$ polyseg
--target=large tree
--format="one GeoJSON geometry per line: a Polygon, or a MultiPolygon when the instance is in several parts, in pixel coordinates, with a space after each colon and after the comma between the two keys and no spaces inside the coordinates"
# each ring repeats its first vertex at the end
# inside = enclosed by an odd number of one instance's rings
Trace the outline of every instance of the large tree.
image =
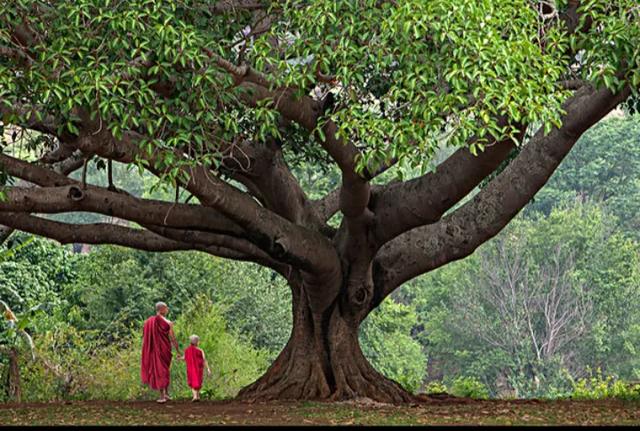
{"type": "Polygon", "coordinates": [[[0,224],[65,242],[109,243],[156,251],[193,249],[232,259],[255,262],[273,269],[287,279],[292,291],[294,322],[290,340],[264,376],[241,392],[244,398],[345,398],[364,395],[381,401],[402,401],[412,398],[396,383],[380,375],[366,360],[358,344],[358,328],[369,312],[405,281],[469,254],[500,231],[541,188],[583,132],[633,94],[640,80],[640,11],[635,0],[544,1],[532,0],[409,0],[405,1],[263,0],[19,0],[0,3],[0,113],[7,137],[0,161],[5,176],[21,181],[6,183],[0,208],[0,224]],[[94,159],[105,160],[109,179],[113,161],[136,165],[176,188],[176,202],[138,198],[110,182],[105,188],[65,176],[94,159]],[[294,173],[300,160],[320,167],[328,163],[338,167],[341,179],[336,189],[321,199],[311,200],[294,173]],[[131,223],[74,225],[42,215],[81,211],[108,215],[131,223]],[[385,184],[374,181],[382,172],[406,164],[423,168],[423,175],[385,184]],[[426,171],[436,150],[445,145],[456,151],[433,171],[426,171]],[[456,206],[482,182],[481,191],[456,206]],[[339,213],[339,227],[328,221],[339,213]]]}

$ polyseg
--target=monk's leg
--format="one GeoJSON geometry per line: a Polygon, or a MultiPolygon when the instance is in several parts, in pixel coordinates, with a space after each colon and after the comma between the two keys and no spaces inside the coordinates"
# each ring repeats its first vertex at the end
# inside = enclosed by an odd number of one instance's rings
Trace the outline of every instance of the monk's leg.
{"type": "Polygon", "coordinates": [[[167,400],[166,388],[162,388],[158,391],[160,392],[160,396],[157,402],[162,403],[166,402],[167,400]]]}

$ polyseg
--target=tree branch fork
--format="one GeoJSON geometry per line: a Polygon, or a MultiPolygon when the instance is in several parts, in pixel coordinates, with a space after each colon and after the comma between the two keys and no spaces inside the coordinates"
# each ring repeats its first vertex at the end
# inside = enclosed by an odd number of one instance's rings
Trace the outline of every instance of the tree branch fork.
{"type": "MultiPolygon", "coordinates": [[[[0,164],[6,173],[31,185],[4,187],[6,198],[0,202],[0,224],[53,238],[61,242],[112,243],[153,251],[198,250],[230,258],[255,262],[282,271],[293,267],[307,276],[310,296],[326,295],[328,286],[333,284],[331,293],[318,309],[329,306],[339,291],[342,268],[340,261],[354,245],[359,248],[350,252],[356,255],[364,248],[370,249],[363,259],[372,266],[371,278],[381,285],[369,293],[370,308],[408,279],[468,254],[496,233],[533,197],[582,133],[629,95],[629,88],[615,95],[606,90],[581,87],[565,105],[567,112],[562,127],[548,135],[538,132],[523,148],[513,162],[472,200],[444,218],[444,214],[465,196],[506,158],[513,145],[503,142],[488,148],[486,152],[475,158],[462,148],[441,165],[436,172],[409,181],[377,187],[372,192],[367,181],[361,181],[367,188],[365,201],[348,208],[357,199],[344,184],[350,181],[345,175],[339,198],[332,192],[326,200],[333,201],[333,211],[312,202],[301,192],[292,216],[290,204],[278,212],[258,202],[250,192],[237,189],[201,167],[191,168],[190,181],[183,185],[201,200],[202,204],[187,204],[138,198],[125,192],[81,183],[44,165],[30,163],[0,153],[0,164]],[[100,224],[72,225],[47,219],[41,214],[57,214],[78,211],[97,213],[132,222],[139,227],[100,224]],[[311,224],[301,225],[300,221],[312,213],[315,221],[323,220],[337,208],[346,218],[345,225],[332,237],[325,236],[311,224]],[[364,206],[363,212],[348,210],[364,206]]],[[[128,163],[140,152],[132,133],[119,141],[100,133],[65,143],[72,149],[128,163]]],[[[293,184],[294,179],[284,166],[280,172],[293,184]]],[[[256,173],[259,180],[275,174],[268,171],[256,173]]]]}
{"type": "MultiPolygon", "coordinates": [[[[371,180],[389,166],[357,173],[356,164],[362,153],[345,138],[337,138],[338,125],[324,118],[324,103],[309,96],[295,97],[295,89],[275,87],[270,78],[246,64],[235,64],[206,49],[213,66],[232,76],[243,104],[255,106],[262,101],[271,101],[282,116],[312,133],[322,128],[320,144],[341,171],[340,187],[320,201],[310,201],[282,156],[279,146],[261,142],[239,146],[251,163],[239,170],[234,160],[222,161],[242,188],[223,180],[218,171],[184,162],[180,169],[188,180],[175,184],[197,197],[201,204],[186,204],[138,198],[121,191],[79,183],[52,169],[50,164],[68,161],[72,155],[97,156],[111,161],[130,163],[142,159],[150,172],[160,177],[165,172],[157,167],[157,156],[144,153],[139,144],[145,136],[130,130],[117,140],[100,122],[78,107],[75,112],[81,119],[79,136],[59,135],[55,117],[36,114],[34,107],[0,105],[0,117],[18,113],[24,120],[19,126],[57,137],[60,146],[34,165],[0,153],[0,164],[6,173],[36,186],[5,187],[6,199],[0,203],[0,224],[67,242],[105,242],[161,251],[195,249],[231,258],[256,262],[290,275],[292,268],[300,274],[315,311],[322,312],[334,303],[342,288],[344,275],[358,272],[351,296],[364,305],[362,317],[405,280],[467,255],[498,232],[534,196],[573,145],[579,136],[629,95],[628,86],[617,94],[572,81],[562,84],[576,93],[565,104],[564,124],[547,135],[539,131],[524,145],[524,125],[519,125],[521,151],[508,167],[467,203],[449,214],[450,210],[505,161],[517,144],[511,141],[495,142],[476,158],[462,147],[433,172],[412,180],[372,187],[371,180]],[[66,213],[76,211],[93,212],[126,220],[138,227],[94,225],[73,226],[36,215],[66,213]],[[345,219],[339,230],[328,228],[326,221],[338,211],[345,219]],[[366,285],[364,297],[360,285],[366,285]]],[[[212,6],[213,13],[223,13],[234,8],[259,11],[264,5],[256,1],[221,1],[212,6]]],[[[1,48],[0,56],[27,64],[31,59],[14,50],[1,48]]],[[[188,155],[176,151],[175,158],[188,163],[188,155]]]]}

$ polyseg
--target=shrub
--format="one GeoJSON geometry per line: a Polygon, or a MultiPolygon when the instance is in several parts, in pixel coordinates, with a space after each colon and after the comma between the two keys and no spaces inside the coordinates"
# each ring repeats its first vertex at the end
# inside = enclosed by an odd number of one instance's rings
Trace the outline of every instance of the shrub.
{"type": "MultiPolygon", "coordinates": [[[[204,295],[200,295],[175,323],[176,334],[182,349],[188,345],[188,337],[193,334],[199,335],[200,339],[199,347],[203,350],[212,372],[211,378],[205,377],[203,383],[203,396],[210,398],[219,399],[234,397],[241,388],[251,383],[264,373],[269,364],[267,351],[254,349],[249,340],[243,338],[236,330],[230,330],[224,317],[225,313],[224,307],[213,303],[204,295]]],[[[191,393],[186,382],[186,367],[184,361],[178,361],[172,367],[173,392],[175,396],[184,397],[190,397],[191,393]]]]}
{"type": "Polygon", "coordinates": [[[140,353],[139,342],[132,335],[115,344],[102,345],[92,340],[94,334],[67,326],[35,336],[36,352],[36,360],[24,364],[22,370],[25,401],[36,401],[94,399],[123,400],[141,398],[145,389],[140,385],[139,370],[140,353]]]}
{"type": "MultiPolygon", "coordinates": [[[[60,327],[35,336],[36,360],[22,363],[24,401],[79,400],[93,399],[112,400],[151,399],[157,395],[141,384],[140,373],[141,331],[131,332],[114,342],[106,344],[94,331],[80,331],[69,325],[60,327]]],[[[265,352],[255,349],[235,332],[228,330],[222,309],[203,298],[199,298],[188,311],[176,321],[175,327],[178,340],[187,340],[192,333],[198,334],[201,340],[200,347],[204,350],[213,373],[212,378],[204,381],[204,396],[219,399],[234,396],[240,388],[250,383],[262,373],[268,365],[265,352]]],[[[184,362],[174,360],[171,371],[172,381],[170,392],[175,398],[190,397],[190,391],[186,383],[186,368],[184,362]]]]}
{"type": "Polygon", "coordinates": [[[446,386],[443,382],[437,381],[430,381],[426,386],[424,390],[425,394],[441,394],[449,392],[446,386]]]}
{"type": "Polygon", "coordinates": [[[590,373],[590,378],[583,378],[576,381],[572,381],[572,391],[569,397],[573,399],[591,400],[611,398],[630,400],[640,400],[640,384],[634,384],[632,385],[610,375],[604,376],[600,368],[598,368],[595,373],[590,373]]]}
{"type": "Polygon", "coordinates": [[[466,397],[476,399],[489,399],[489,392],[486,386],[475,378],[471,377],[458,377],[453,382],[450,389],[452,395],[459,397],[466,397]]]}

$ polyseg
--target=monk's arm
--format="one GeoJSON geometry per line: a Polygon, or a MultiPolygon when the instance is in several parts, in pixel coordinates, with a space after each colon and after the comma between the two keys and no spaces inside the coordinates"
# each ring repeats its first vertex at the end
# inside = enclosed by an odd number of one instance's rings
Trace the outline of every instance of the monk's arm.
{"type": "Polygon", "coordinates": [[[175,349],[179,356],[182,356],[182,354],[180,350],[179,345],[176,338],[173,328],[173,324],[170,325],[169,336],[170,340],[175,349]]]}
{"type": "Polygon", "coordinates": [[[204,352],[202,353],[203,357],[204,366],[206,367],[208,375],[211,375],[211,371],[210,369],[204,353],[204,352]]]}

